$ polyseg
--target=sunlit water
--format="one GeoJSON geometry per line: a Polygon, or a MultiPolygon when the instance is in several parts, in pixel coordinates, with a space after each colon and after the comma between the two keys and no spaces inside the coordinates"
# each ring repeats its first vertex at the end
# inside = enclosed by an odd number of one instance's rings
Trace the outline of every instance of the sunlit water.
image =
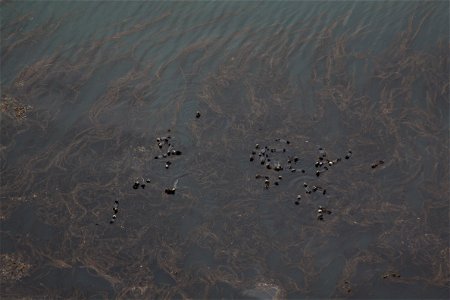
{"type": "Polygon", "coordinates": [[[447,1],[415,2],[164,2],[1,2],[1,15],[1,279],[1,295],[5,297],[240,298],[447,298],[449,294],[449,179],[448,142],[449,118],[448,95],[449,5],[447,1]],[[165,136],[181,155],[154,159],[163,153],[155,139],[165,136]],[[282,151],[270,153],[271,170],[260,164],[258,155],[265,145],[282,151]],[[319,148],[325,148],[328,160],[342,159],[325,170],[314,166],[320,154],[319,148]],[[325,189],[307,194],[303,183],[325,189]],[[319,205],[332,212],[318,220],[319,205]],[[283,171],[274,171],[276,161],[283,165],[283,171]],[[269,188],[265,188],[264,176],[268,176],[269,188]],[[288,167],[288,159],[299,158],[288,167]],[[174,187],[174,194],[164,193],[174,187]]]}

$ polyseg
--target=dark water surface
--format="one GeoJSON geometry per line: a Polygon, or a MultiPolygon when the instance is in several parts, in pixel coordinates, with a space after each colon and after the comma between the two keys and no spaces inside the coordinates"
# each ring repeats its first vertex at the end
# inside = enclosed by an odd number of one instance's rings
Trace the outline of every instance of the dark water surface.
{"type": "Polygon", "coordinates": [[[1,1],[1,19],[1,193],[1,228],[0,269],[1,297],[146,298],[445,298],[449,297],[449,1],[356,2],[85,2],[1,1]],[[178,155],[155,160],[163,151],[159,149],[155,138],[168,135],[178,155]],[[272,170],[260,164],[258,154],[266,145],[287,152],[269,152],[272,170]],[[342,158],[316,177],[319,148],[326,149],[325,163],[342,158]],[[326,189],[306,194],[304,183],[326,189]],[[298,171],[289,170],[287,160],[295,155],[299,160],[290,166],[298,171]],[[255,179],[256,174],[269,177],[268,190],[263,179],[255,179]],[[145,189],[132,185],[148,178],[145,189]],[[282,163],[284,170],[274,171],[275,162],[282,163]],[[318,206],[323,206],[323,220],[318,219],[318,206]],[[174,195],[164,193],[176,183],[174,195]],[[248,161],[253,149],[255,161],[248,161]]]}

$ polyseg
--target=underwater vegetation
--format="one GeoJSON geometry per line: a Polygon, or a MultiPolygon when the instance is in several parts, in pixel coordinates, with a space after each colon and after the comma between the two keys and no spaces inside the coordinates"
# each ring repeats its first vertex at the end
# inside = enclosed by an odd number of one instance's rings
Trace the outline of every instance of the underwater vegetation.
{"type": "Polygon", "coordinates": [[[449,35],[432,34],[445,2],[413,2],[390,34],[391,38],[378,41],[379,32],[371,20],[349,10],[336,16],[324,11],[282,22],[249,18],[260,11],[257,3],[248,3],[245,9],[237,10],[225,5],[219,14],[203,15],[195,10],[176,11],[153,3],[152,17],[128,17],[96,28],[74,43],[64,43],[61,36],[82,13],[77,10],[36,21],[39,12],[14,10],[15,2],[1,2],[0,7],[14,12],[1,20],[0,185],[0,276],[2,297],[143,298],[387,298],[445,298],[449,292],[449,94],[449,35]]]}

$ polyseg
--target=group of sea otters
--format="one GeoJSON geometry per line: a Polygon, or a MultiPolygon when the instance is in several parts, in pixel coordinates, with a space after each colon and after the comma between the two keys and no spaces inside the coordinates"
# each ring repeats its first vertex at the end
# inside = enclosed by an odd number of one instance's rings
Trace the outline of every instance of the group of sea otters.
{"type": "MultiPolygon", "coordinates": [[[[256,174],[255,179],[264,179],[264,188],[269,189],[271,184],[278,186],[283,177],[280,173],[282,171],[294,173],[299,172],[306,175],[307,171],[303,168],[299,169],[297,165],[300,159],[294,155],[289,155],[289,151],[285,148],[292,143],[289,140],[278,138],[274,140],[278,144],[275,146],[263,146],[256,144],[250,155],[250,162],[258,161],[262,167],[268,170],[276,172],[275,176],[256,174]],[[279,146],[281,143],[282,147],[279,146]]],[[[343,160],[341,158],[331,159],[327,158],[327,153],[324,148],[318,147],[319,154],[317,159],[314,164],[315,167],[314,174],[318,177],[343,160]]],[[[313,193],[320,192],[324,195],[327,193],[327,190],[321,186],[315,185],[310,186],[308,183],[304,182],[303,186],[306,195],[309,195],[313,193]]],[[[323,221],[324,219],[324,215],[331,214],[332,211],[320,205],[317,210],[317,219],[323,221]]],[[[295,205],[299,205],[303,195],[299,194],[294,202],[295,205]]],[[[349,149],[344,159],[350,159],[352,155],[352,151],[349,149]]]]}
{"type": "MultiPolygon", "coordinates": [[[[306,175],[306,170],[297,166],[300,159],[296,156],[289,155],[286,148],[292,143],[287,139],[275,138],[276,146],[262,146],[256,144],[250,155],[249,162],[259,162],[266,170],[276,172],[276,176],[256,174],[255,178],[264,180],[264,188],[269,189],[272,184],[278,186],[283,178],[281,171],[293,173],[299,172],[306,175]]],[[[180,156],[182,152],[176,149],[172,141],[172,137],[169,135],[156,138],[157,147],[162,151],[160,154],[155,156],[154,159],[165,160],[165,169],[169,169],[173,162],[168,157],[180,156]]],[[[318,146],[318,157],[314,164],[315,168],[314,173],[318,178],[323,174],[342,161],[340,157],[333,159],[327,158],[327,153],[324,148],[318,146]]],[[[303,186],[306,195],[319,192],[324,195],[328,192],[325,188],[315,185],[310,186],[308,183],[304,182],[303,186]]],[[[322,206],[318,206],[317,211],[317,219],[323,221],[324,215],[328,215],[332,213],[330,210],[322,206]]],[[[150,179],[145,179],[142,177],[135,180],[132,189],[145,188],[145,183],[150,183],[150,179]]],[[[171,187],[165,189],[165,194],[174,195],[177,187],[178,178],[171,187]]],[[[114,223],[118,212],[118,202],[116,199],[113,209],[113,215],[110,223],[114,223]]],[[[385,162],[380,160],[372,164],[372,169],[376,168],[385,162]]],[[[346,160],[350,159],[353,153],[349,149],[344,157],[346,160]]],[[[298,194],[294,204],[299,205],[303,195],[298,194]]],[[[200,119],[201,113],[197,111],[195,117],[200,119]]],[[[167,133],[170,133],[170,128],[167,133]]]]}

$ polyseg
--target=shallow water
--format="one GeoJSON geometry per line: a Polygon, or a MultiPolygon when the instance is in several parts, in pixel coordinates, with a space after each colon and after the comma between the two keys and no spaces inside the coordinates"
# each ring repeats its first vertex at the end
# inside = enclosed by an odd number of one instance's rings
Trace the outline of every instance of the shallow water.
{"type": "Polygon", "coordinates": [[[1,215],[1,295],[5,297],[240,298],[447,298],[449,294],[449,164],[448,160],[449,98],[449,2],[420,2],[144,2],[1,2],[1,26],[1,215]],[[283,164],[283,171],[269,170],[249,159],[252,149],[258,153],[265,145],[287,150],[270,154],[270,158],[283,164]],[[328,159],[343,159],[318,177],[314,174],[320,146],[326,149],[328,159]],[[168,135],[179,155],[154,160],[161,153],[155,138],[168,135]],[[326,188],[326,193],[305,194],[304,182],[326,188]],[[295,154],[299,159],[293,172],[287,168],[286,160],[295,154]],[[317,211],[321,205],[332,212],[319,221],[317,211]],[[255,179],[256,174],[270,176],[270,188],[264,189],[264,179],[255,179]],[[148,178],[145,188],[132,189],[136,179],[141,183],[148,178]],[[175,195],[164,193],[177,181],[175,195]],[[290,144],[277,143],[276,138],[288,139],[290,144]],[[113,207],[118,207],[117,218],[112,219],[113,207]],[[303,197],[296,206],[297,194],[303,197]],[[384,163],[372,168],[381,159],[384,163]]]}

